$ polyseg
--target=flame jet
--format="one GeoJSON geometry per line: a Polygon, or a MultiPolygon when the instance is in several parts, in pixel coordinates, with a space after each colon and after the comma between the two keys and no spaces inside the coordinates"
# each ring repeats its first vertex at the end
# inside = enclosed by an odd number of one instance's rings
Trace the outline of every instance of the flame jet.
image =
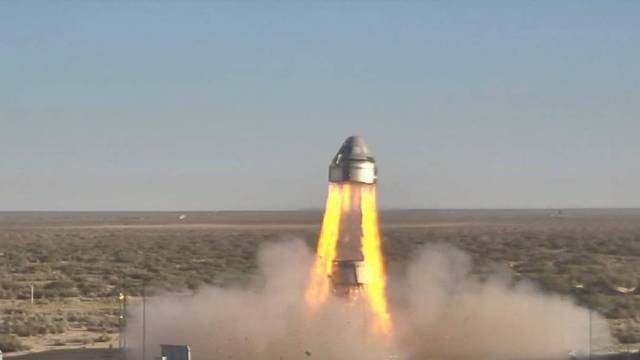
{"type": "Polygon", "coordinates": [[[386,278],[378,226],[375,185],[377,181],[377,169],[374,157],[362,137],[352,136],[345,140],[329,166],[329,190],[321,229],[318,241],[316,260],[311,270],[309,283],[306,294],[307,303],[313,309],[324,302],[331,293],[339,297],[356,298],[363,293],[373,316],[372,328],[375,332],[389,335],[391,331],[391,321],[385,292],[386,278]]]}

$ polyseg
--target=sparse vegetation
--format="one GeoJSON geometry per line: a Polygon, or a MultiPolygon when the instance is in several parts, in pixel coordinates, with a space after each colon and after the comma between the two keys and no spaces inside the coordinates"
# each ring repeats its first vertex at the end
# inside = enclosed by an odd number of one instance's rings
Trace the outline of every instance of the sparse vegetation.
{"type": "Polygon", "coordinates": [[[0,334],[0,349],[7,353],[12,352],[26,350],[28,349],[28,346],[24,345],[18,338],[12,335],[0,334]]]}
{"type": "MultiPolygon", "coordinates": [[[[291,235],[302,237],[313,249],[320,215],[312,211],[281,215],[266,214],[264,219],[240,219],[238,223],[257,223],[261,221],[307,223],[309,227],[280,229],[181,227],[136,228],[118,227],[74,227],[91,221],[71,218],[57,223],[50,219],[24,223],[19,217],[0,218],[0,347],[5,352],[23,349],[29,337],[46,336],[52,347],[73,344],[73,339],[62,340],[61,335],[72,330],[86,332],[86,336],[74,339],[81,344],[113,341],[119,325],[117,296],[122,290],[132,297],[140,296],[145,285],[149,296],[164,291],[195,291],[206,285],[226,286],[233,283],[249,281],[256,271],[256,253],[260,244],[284,239],[291,235]],[[30,305],[30,284],[34,286],[35,305],[30,305]]],[[[388,263],[399,269],[414,255],[417,248],[428,244],[446,243],[467,251],[473,258],[473,271],[479,278],[495,272],[510,273],[515,281],[531,281],[543,290],[574,297],[578,303],[589,307],[610,319],[613,333],[622,344],[640,343],[640,300],[638,286],[640,270],[640,212],[595,214],[586,212],[555,219],[542,212],[505,212],[447,213],[417,212],[382,214],[382,220],[391,223],[422,223],[445,224],[460,221],[461,225],[423,227],[383,227],[385,256],[388,263]]],[[[153,220],[156,215],[145,214],[145,220],[118,220],[121,224],[153,220]]],[[[227,219],[217,220],[233,223],[231,215],[227,219]]]]}

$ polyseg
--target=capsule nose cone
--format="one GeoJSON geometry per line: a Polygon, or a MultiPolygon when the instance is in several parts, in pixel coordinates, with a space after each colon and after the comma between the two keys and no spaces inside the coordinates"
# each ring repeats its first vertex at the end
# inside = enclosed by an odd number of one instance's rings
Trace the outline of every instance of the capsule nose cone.
{"type": "Polygon", "coordinates": [[[347,159],[362,160],[373,160],[373,156],[366,142],[363,137],[357,136],[349,136],[344,142],[340,148],[337,155],[339,155],[343,158],[347,159]]]}

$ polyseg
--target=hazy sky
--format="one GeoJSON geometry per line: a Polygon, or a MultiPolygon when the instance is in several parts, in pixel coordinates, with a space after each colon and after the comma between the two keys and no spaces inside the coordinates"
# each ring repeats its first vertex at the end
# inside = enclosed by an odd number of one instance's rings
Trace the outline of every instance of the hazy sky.
{"type": "Polygon", "coordinates": [[[346,136],[359,133],[367,139],[379,163],[379,196],[382,207],[640,207],[640,1],[375,2],[193,2],[1,1],[0,6],[0,210],[157,210],[280,209],[320,207],[325,200],[328,163],[346,136]]]}

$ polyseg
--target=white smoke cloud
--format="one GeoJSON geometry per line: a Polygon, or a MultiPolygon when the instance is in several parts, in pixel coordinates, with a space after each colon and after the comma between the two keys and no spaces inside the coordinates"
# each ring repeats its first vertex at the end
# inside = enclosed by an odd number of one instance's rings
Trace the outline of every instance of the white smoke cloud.
{"type": "MultiPolygon", "coordinates": [[[[462,358],[521,359],[539,358],[552,359],[565,359],[570,351],[584,353],[588,352],[590,315],[587,309],[576,306],[571,299],[542,293],[529,283],[522,282],[514,286],[504,277],[496,277],[481,283],[470,276],[471,262],[467,255],[456,249],[445,246],[436,246],[425,249],[409,267],[406,280],[407,284],[405,322],[399,329],[402,333],[398,336],[412,353],[433,356],[462,358]]],[[[611,340],[606,321],[596,314],[591,314],[592,344],[601,348],[610,344],[611,340]]]]}
{"type": "MultiPolygon", "coordinates": [[[[585,351],[588,346],[588,311],[573,304],[569,299],[542,294],[530,285],[513,286],[497,278],[482,283],[469,277],[470,263],[468,256],[454,248],[440,247],[426,249],[410,264],[404,277],[390,280],[404,284],[393,288],[391,307],[395,330],[392,339],[385,340],[370,332],[369,312],[365,300],[349,304],[339,299],[331,299],[315,312],[310,312],[303,299],[313,255],[301,241],[287,241],[264,246],[258,254],[259,276],[251,285],[241,288],[206,288],[194,295],[167,294],[147,300],[147,360],[158,356],[160,344],[190,344],[194,359],[385,359],[394,354],[409,354],[416,359],[433,358],[563,358],[570,350],[585,351]]],[[[140,360],[141,328],[140,308],[135,308],[130,316],[127,336],[131,345],[130,358],[140,360]]],[[[593,315],[595,337],[602,344],[610,342],[605,320],[593,315]]]]}

